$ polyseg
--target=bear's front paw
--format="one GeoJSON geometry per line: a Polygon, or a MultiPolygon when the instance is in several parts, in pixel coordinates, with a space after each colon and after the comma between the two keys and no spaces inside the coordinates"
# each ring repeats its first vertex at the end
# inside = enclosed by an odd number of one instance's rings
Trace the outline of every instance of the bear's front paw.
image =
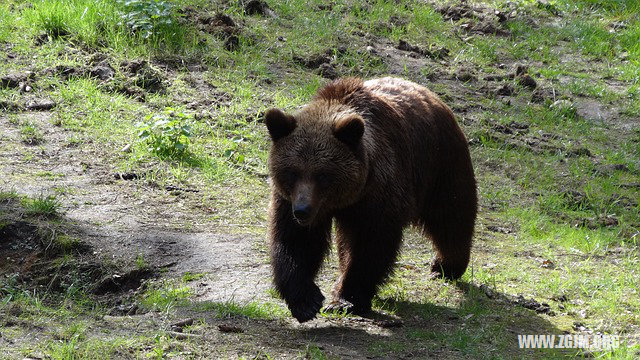
{"type": "Polygon", "coordinates": [[[319,289],[314,283],[311,288],[302,296],[298,299],[289,303],[289,308],[293,317],[297,319],[301,323],[314,319],[322,307],[324,297],[319,289]]]}

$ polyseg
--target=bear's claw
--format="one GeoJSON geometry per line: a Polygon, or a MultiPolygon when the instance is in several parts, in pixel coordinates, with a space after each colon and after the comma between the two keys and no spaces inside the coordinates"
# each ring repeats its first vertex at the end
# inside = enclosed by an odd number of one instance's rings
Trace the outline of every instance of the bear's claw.
{"type": "Polygon", "coordinates": [[[345,313],[347,314],[352,313],[354,309],[354,305],[350,302],[341,298],[342,299],[334,300],[331,302],[326,306],[323,309],[324,312],[345,313]]]}
{"type": "Polygon", "coordinates": [[[371,311],[371,305],[361,304],[355,304],[343,298],[338,299],[333,301],[326,306],[323,310],[325,312],[341,313],[348,314],[352,314],[362,316],[368,315],[371,311]]]}

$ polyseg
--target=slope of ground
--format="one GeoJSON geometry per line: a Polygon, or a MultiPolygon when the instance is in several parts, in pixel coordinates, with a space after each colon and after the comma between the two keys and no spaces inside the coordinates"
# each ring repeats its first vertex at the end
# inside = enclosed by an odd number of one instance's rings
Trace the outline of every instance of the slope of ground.
{"type": "MultiPolygon", "coordinates": [[[[314,358],[457,358],[572,357],[637,358],[640,332],[640,282],[638,241],[640,237],[640,7],[636,1],[380,1],[188,1],[176,2],[57,0],[34,2],[8,0],[0,8],[0,358],[314,358]],[[310,323],[296,324],[271,286],[265,235],[268,181],[265,164],[269,142],[260,115],[271,106],[291,110],[307,102],[318,87],[339,76],[379,77],[400,76],[428,86],[450,104],[469,140],[481,197],[472,264],[462,280],[455,283],[428,279],[428,265],[433,254],[430,244],[409,228],[395,274],[379,293],[370,319],[325,313],[310,323]],[[619,349],[521,349],[517,334],[612,334],[621,337],[619,349]]],[[[337,272],[334,255],[327,262],[318,281],[327,295],[337,272]]]]}

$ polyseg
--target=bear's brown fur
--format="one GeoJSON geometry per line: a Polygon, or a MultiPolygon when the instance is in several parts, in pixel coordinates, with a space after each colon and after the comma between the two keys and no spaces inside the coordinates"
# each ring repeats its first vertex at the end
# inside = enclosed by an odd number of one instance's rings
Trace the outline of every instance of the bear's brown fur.
{"type": "Polygon", "coordinates": [[[403,228],[410,224],[419,225],[432,240],[437,254],[431,268],[432,272],[451,279],[459,278],[465,271],[469,261],[477,204],[476,185],[467,142],[450,109],[433,93],[420,85],[398,78],[385,78],[366,81],[351,78],[337,80],[318,91],[312,102],[291,115],[273,108],[266,113],[265,119],[272,141],[268,164],[272,180],[272,200],[270,206],[270,230],[271,252],[275,286],[289,306],[293,316],[301,322],[314,318],[325,299],[313,281],[330,246],[332,220],[336,225],[336,238],[341,274],[334,289],[330,309],[343,308],[356,313],[368,312],[377,288],[391,272],[401,243],[403,228]]]}

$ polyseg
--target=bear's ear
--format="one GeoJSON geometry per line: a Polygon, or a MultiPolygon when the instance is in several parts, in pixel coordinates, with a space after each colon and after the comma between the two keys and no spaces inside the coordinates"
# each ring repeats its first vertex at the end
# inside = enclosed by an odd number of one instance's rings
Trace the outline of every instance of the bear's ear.
{"type": "Polygon", "coordinates": [[[273,141],[276,141],[290,134],[296,127],[296,121],[294,117],[285,113],[278,109],[272,108],[267,111],[265,115],[265,122],[270,135],[273,141]]]}
{"type": "Polygon", "coordinates": [[[337,121],[334,126],[333,131],[336,138],[353,148],[358,145],[364,133],[364,129],[365,125],[362,117],[358,115],[350,115],[337,121]]]}

